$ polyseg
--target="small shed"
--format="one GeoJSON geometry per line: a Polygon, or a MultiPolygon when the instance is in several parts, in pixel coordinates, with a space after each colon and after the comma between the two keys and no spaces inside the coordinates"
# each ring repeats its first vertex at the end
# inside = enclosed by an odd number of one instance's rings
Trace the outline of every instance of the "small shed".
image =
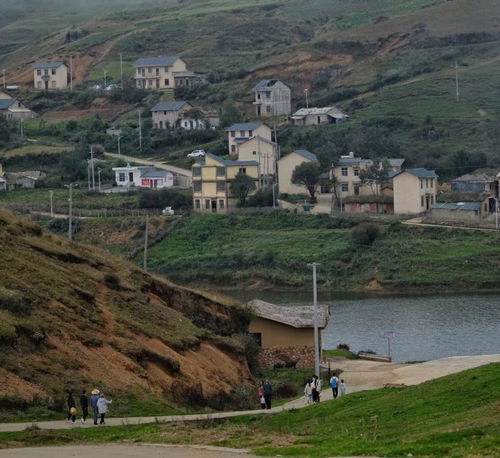
{"type": "MultiPolygon", "coordinates": [[[[291,364],[297,367],[308,368],[314,366],[314,308],[310,306],[282,306],[256,299],[251,301],[247,305],[254,315],[249,326],[249,332],[254,337],[261,348],[261,362],[266,366],[291,364]]],[[[328,306],[318,306],[318,324],[320,339],[320,350],[321,348],[321,331],[327,326],[329,319],[328,306]]]]}

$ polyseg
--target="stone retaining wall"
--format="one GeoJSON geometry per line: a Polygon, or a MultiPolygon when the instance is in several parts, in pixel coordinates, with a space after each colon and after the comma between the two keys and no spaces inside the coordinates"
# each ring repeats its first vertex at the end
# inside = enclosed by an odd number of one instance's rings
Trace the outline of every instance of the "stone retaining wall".
{"type": "Polygon", "coordinates": [[[263,367],[272,367],[276,365],[282,365],[284,366],[292,364],[296,362],[296,367],[299,369],[309,369],[314,367],[314,348],[310,347],[273,347],[271,348],[262,348],[260,356],[260,362],[263,367]]]}

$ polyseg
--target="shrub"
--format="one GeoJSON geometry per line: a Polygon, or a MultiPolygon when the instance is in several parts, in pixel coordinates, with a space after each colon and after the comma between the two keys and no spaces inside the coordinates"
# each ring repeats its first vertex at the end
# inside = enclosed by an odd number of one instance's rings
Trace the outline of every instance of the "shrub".
{"type": "Polygon", "coordinates": [[[377,225],[373,223],[362,223],[352,229],[351,233],[351,237],[354,242],[361,245],[370,245],[376,240],[382,236],[382,232],[381,228],[377,225]]]}
{"type": "Polygon", "coordinates": [[[297,396],[298,392],[298,385],[292,382],[286,382],[276,388],[276,393],[275,393],[277,398],[289,398],[297,396]]]}
{"type": "Polygon", "coordinates": [[[6,289],[0,287],[0,309],[7,310],[15,314],[30,314],[32,307],[32,303],[18,292],[6,289]]]}
{"type": "Polygon", "coordinates": [[[104,282],[108,288],[114,290],[118,290],[120,285],[120,283],[119,279],[116,275],[108,273],[109,274],[106,274],[104,278],[104,282]]]}
{"type": "Polygon", "coordinates": [[[184,192],[168,189],[162,189],[157,191],[151,190],[147,190],[139,195],[138,204],[140,208],[163,208],[167,206],[170,206],[175,209],[189,209],[192,205],[192,200],[190,195],[184,192]]]}
{"type": "Polygon", "coordinates": [[[337,349],[342,350],[350,351],[350,348],[348,344],[339,344],[337,347],[337,349]]]}
{"type": "Polygon", "coordinates": [[[271,207],[273,204],[273,193],[272,189],[262,189],[251,195],[248,199],[248,207],[271,207]]]}

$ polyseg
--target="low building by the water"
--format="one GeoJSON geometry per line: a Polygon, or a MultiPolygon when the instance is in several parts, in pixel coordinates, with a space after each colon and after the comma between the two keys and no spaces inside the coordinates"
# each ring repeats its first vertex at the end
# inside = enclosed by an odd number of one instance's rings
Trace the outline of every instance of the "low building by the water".
{"type": "MultiPolygon", "coordinates": [[[[312,368],[314,364],[314,308],[310,306],[282,306],[256,299],[247,303],[254,316],[250,322],[249,331],[261,348],[261,363],[265,366],[290,366],[302,368],[312,368]]],[[[318,305],[318,324],[321,350],[321,332],[327,326],[329,319],[328,307],[318,305]]]]}

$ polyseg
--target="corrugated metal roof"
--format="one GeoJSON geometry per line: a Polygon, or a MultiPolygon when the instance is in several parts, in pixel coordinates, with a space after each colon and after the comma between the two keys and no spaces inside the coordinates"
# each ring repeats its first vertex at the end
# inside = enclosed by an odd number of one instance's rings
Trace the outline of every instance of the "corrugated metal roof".
{"type": "MultiPolygon", "coordinates": [[[[314,308],[311,306],[287,306],[277,305],[256,299],[247,303],[248,307],[259,317],[282,323],[297,328],[310,328],[314,326],[314,308]]],[[[329,320],[329,311],[327,306],[318,306],[318,324],[319,328],[325,328],[329,320]]]]}
{"type": "Polygon", "coordinates": [[[436,178],[438,177],[434,170],[431,170],[423,168],[415,168],[413,169],[408,169],[402,170],[398,172],[394,175],[394,177],[398,175],[406,172],[411,174],[419,178],[436,178]]]}
{"type": "Polygon", "coordinates": [[[238,123],[234,124],[227,129],[227,131],[248,130],[254,130],[263,125],[262,123],[258,122],[252,122],[248,123],[238,123]]]}
{"type": "Polygon", "coordinates": [[[11,105],[15,103],[17,101],[14,99],[0,99],[0,110],[4,110],[8,109],[11,105]]]}
{"type": "Polygon", "coordinates": [[[210,153],[206,153],[206,157],[210,157],[210,158],[219,162],[224,165],[229,166],[250,165],[254,165],[258,166],[258,162],[254,161],[243,161],[225,160],[221,158],[220,157],[210,153]]]}
{"type": "Polygon", "coordinates": [[[482,202],[449,202],[447,203],[437,203],[431,207],[434,209],[444,209],[452,211],[477,211],[481,210],[482,202]]]}
{"type": "Polygon", "coordinates": [[[480,174],[476,175],[472,174],[466,174],[455,179],[451,181],[454,182],[476,182],[489,183],[495,181],[495,177],[490,175],[484,174],[480,174]]]}
{"type": "Polygon", "coordinates": [[[265,90],[265,89],[274,86],[277,82],[281,81],[277,79],[263,79],[265,80],[261,80],[253,89],[254,91],[265,90]]]}
{"type": "Polygon", "coordinates": [[[135,67],[142,66],[171,66],[180,57],[176,56],[157,56],[159,57],[154,57],[140,58],[135,61],[134,65],[135,67]]]}
{"type": "Polygon", "coordinates": [[[156,170],[147,170],[142,172],[141,174],[141,178],[162,178],[170,174],[171,174],[171,172],[164,170],[158,170],[154,169],[156,170]]]}
{"type": "Polygon", "coordinates": [[[308,152],[310,151],[299,149],[301,150],[296,150],[292,151],[310,160],[314,161],[318,161],[317,157],[314,153],[308,152]]]}
{"type": "Polygon", "coordinates": [[[176,111],[180,110],[183,106],[187,105],[187,102],[183,101],[169,101],[165,102],[160,102],[154,106],[151,110],[151,112],[166,111],[176,111]]]}
{"type": "Polygon", "coordinates": [[[42,62],[34,64],[33,67],[35,69],[54,68],[56,68],[62,65],[64,65],[64,62],[60,61],[56,61],[58,62],[42,62]]]}
{"type": "Polygon", "coordinates": [[[392,168],[393,167],[401,167],[405,161],[405,159],[403,158],[389,158],[388,161],[392,168]]]}
{"type": "Polygon", "coordinates": [[[332,117],[339,118],[350,117],[346,113],[334,106],[327,107],[320,107],[302,108],[293,113],[293,117],[299,118],[304,117],[308,115],[328,115],[332,117]]]}

